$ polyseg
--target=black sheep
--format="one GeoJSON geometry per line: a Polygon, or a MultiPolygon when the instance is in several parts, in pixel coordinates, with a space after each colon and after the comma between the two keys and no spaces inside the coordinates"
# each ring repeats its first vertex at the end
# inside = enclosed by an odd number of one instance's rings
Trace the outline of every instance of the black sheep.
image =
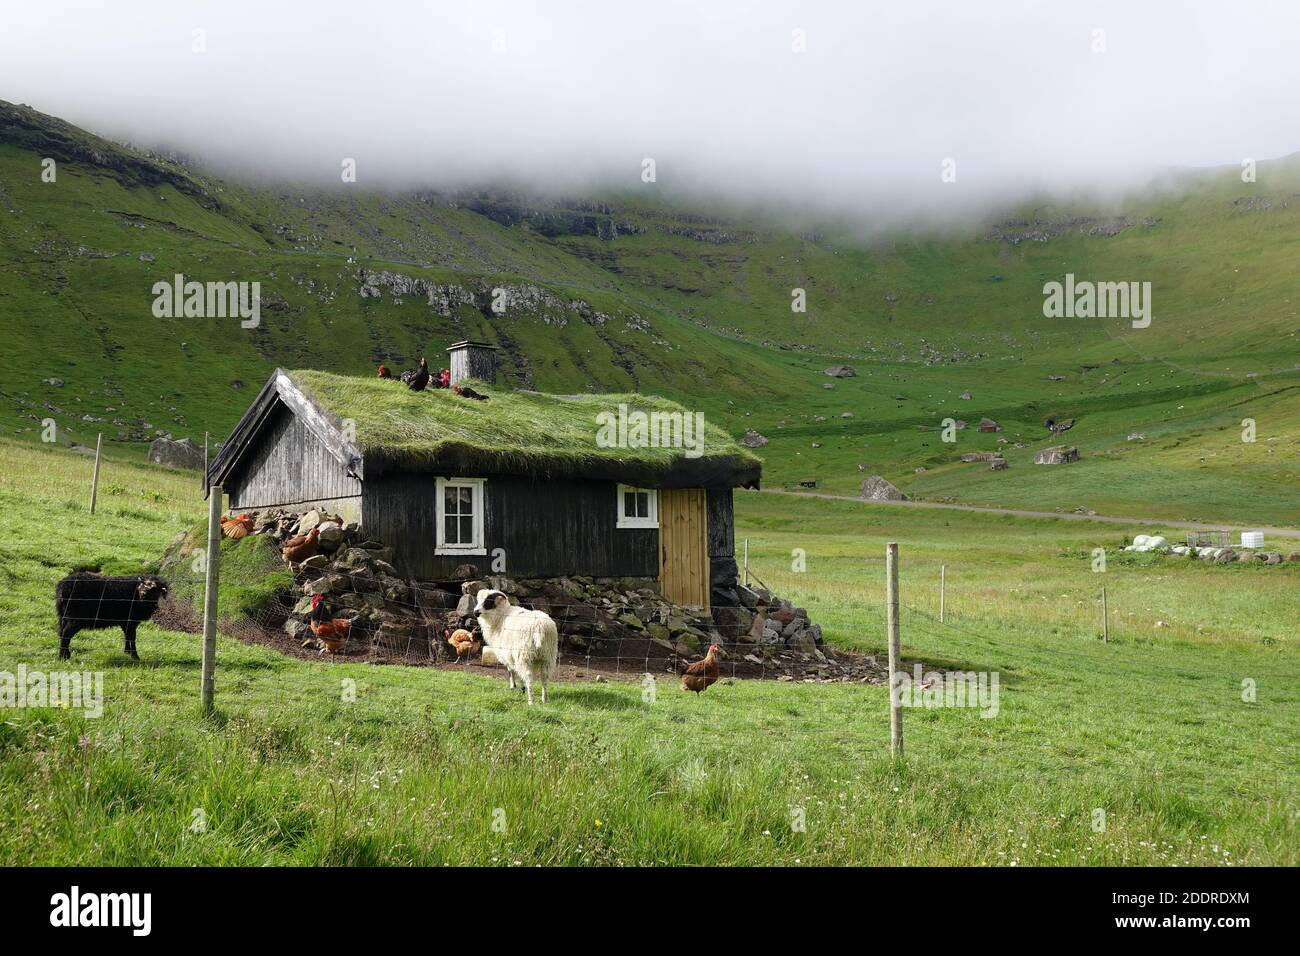
{"type": "Polygon", "coordinates": [[[118,627],[124,631],[124,652],[138,660],[135,644],[136,631],[139,624],[152,616],[169,589],[166,581],[154,576],[113,577],[86,572],[73,572],[56,584],[56,606],[60,642],[59,659],[67,659],[70,655],[70,639],[79,631],[118,627]]]}

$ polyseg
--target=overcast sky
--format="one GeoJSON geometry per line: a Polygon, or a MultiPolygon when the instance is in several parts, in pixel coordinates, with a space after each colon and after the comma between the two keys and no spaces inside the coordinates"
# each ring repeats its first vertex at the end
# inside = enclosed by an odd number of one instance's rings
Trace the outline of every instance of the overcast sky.
{"type": "Polygon", "coordinates": [[[304,4],[257,0],[3,0],[0,29],[0,96],[140,145],[168,144],[217,163],[295,179],[338,179],[343,157],[356,158],[359,182],[375,185],[446,184],[511,175],[541,187],[570,190],[594,182],[641,189],[642,159],[655,158],[658,187],[843,210],[960,209],[1043,187],[1111,189],[1139,183],[1163,167],[1238,163],[1300,151],[1300,4],[1291,0],[936,0],[773,2],[754,0],[535,1],[319,0],[304,4]],[[955,160],[956,182],[942,182],[943,160],[955,160]]]}

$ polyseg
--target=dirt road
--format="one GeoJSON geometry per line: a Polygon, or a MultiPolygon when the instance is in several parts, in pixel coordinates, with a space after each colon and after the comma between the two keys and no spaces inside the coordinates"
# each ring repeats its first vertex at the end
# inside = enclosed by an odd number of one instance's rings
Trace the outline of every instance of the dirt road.
{"type": "Polygon", "coordinates": [[[887,507],[940,509],[1029,517],[1101,522],[1117,524],[1158,526],[1164,528],[1213,531],[1243,529],[1264,532],[1266,541],[1269,537],[1300,538],[1300,530],[1256,525],[1243,525],[1228,523],[1217,524],[1108,515],[1094,515],[1069,512],[1050,512],[919,501],[893,502],[874,501],[846,495],[836,495],[814,492],[799,492],[776,489],[762,489],[763,493],[859,502],[863,504],[887,507]]]}

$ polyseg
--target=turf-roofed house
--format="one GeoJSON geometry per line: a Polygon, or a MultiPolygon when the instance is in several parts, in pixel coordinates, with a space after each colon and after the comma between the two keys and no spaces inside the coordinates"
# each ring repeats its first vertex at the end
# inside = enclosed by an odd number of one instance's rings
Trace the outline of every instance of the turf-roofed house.
{"type": "Polygon", "coordinates": [[[759,459],[695,413],[663,398],[633,394],[555,395],[496,386],[492,347],[468,342],[451,347],[452,385],[468,385],[487,400],[470,400],[449,389],[411,390],[399,381],[345,376],[318,371],[275,371],[209,467],[209,484],[223,486],[233,512],[322,506],[360,524],[365,531],[392,547],[400,570],[420,580],[453,580],[473,565],[478,573],[502,572],[517,578],[573,576],[656,579],[665,598],[683,605],[734,605],[736,577],[732,493],[736,487],[757,487],[762,473],[759,459]]]}

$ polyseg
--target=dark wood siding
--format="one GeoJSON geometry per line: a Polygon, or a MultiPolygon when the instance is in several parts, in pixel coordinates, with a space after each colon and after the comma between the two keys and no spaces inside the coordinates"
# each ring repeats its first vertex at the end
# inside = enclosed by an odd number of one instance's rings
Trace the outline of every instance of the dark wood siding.
{"type": "Polygon", "coordinates": [[[361,482],[347,475],[343,466],[312,433],[301,420],[281,404],[273,411],[264,431],[237,466],[227,489],[230,494],[232,508],[245,509],[277,507],[291,508],[309,504],[324,504],[355,513],[344,517],[359,518],[361,482]]]}
{"type": "Polygon", "coordinates": [[[735,555],[733,490],[729,489],[709,489],[707,495],[707,542],[709,554],[711,605],[715,608],[734,606],[739,600],[734,589],[737,582],[737,567],[735,555]]]}
{"type": "Polygon", "coordinates": [[[732,489],[709,489],[707,493],[708,528],[708,549],[710,558],[733,557],[735,553],[733,499],[732,489]]]}
{"type": "Polygon", "coordinates": [[[436,555],[436,475],[392,474],[366,479],[361,521],[367,531],[393,548],[398,568],[418,578],[432,580],[450,577],[457,566],[467,563],[476,565],[481,573],[491,573],[492,549],[505,549],[505,573],[516,578],[569,575],[658,577],[658,530],[616,528],[616,483],[578,480],[535,480],[519,477],[488,478],[484,485],[486,555],[436,555]]]}

